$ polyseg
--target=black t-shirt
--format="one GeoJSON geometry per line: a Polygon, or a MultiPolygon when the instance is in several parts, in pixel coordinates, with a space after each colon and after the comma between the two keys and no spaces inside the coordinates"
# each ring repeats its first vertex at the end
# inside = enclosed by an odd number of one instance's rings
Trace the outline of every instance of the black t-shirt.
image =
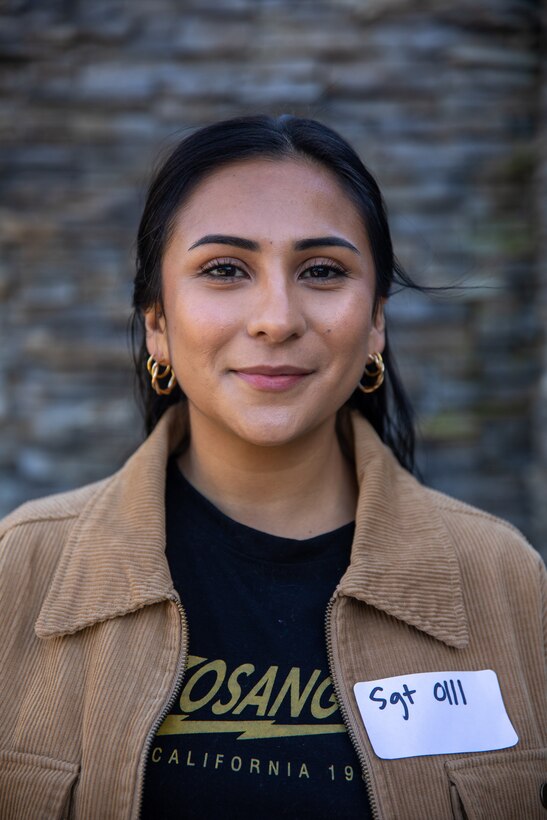
{"type": "Polygon", "coordinates": [[[348,563],[354,524],[307,540],[283,539],[242,525],[225,516],[187,482],[172,457],[167,470],[166,501],[167,556],[174,583],[186,611],[189,628],[189,660],[175,704],[155,736],[147,759],[141,818],[151,820],[174,818],[303,818],[370,818],[371,814],[357,756],[343,724],[329,676],[324,625],[327,603],[348,563]]]}

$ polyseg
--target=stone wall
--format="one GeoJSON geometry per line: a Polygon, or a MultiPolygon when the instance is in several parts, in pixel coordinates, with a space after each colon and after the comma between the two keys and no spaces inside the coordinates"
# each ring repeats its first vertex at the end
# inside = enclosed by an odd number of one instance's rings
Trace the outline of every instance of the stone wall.
{"type": "Polygon", "coordinates": [[[539,186],[547,171],[539,149],[545,130],[545,107],[540,98],[540,6],[531,0],[486,0],[482,3],[405,0],[205,0],[150,0],[75,2],[6,0],[0,13],[1,56],[0,87],[0,377],[0,513],[24,500],[103,477],[119,466],[140,440],[143,432],[135,405],[126,330],[131,294],[133,244],[148,175],[157,156],[188,130],[216,119],[248,112],[293,113],[315,117],[336,128],[354,144],[386,192],[398,256],[419,283],[458,286],[431,299],[403,293],[392,299],[389,316],[402,373],[416,403],[422,436],[421,465],[428,483],[512,520],[539,547],[547,547],[546,480],[546,357],[542,333],[547,311],[547,272],[540,216],[547,214],[539,186]]]}
{"type": "Polygon", "coordinates": [[[538,142],[538,151],[535,172],[536,190],[537,238],[535,267],[536,271],[537,291],[535,298],[537,303],[538,319],[543,330],[543,349],[540,353],[539,367],[541,375],[538,381],[535,402],[535,414],[533,418],[533,456],[531,460],[530,485],[532,497],[530,531],[543,554],[547,559],[547,335],[544,331],[547,327],[547,43],[546,39],[547,27],[547,5],[543,5],[542,47],[542,59],[540,69],[540,91],[537,135],[542,137],[538,142]]]}

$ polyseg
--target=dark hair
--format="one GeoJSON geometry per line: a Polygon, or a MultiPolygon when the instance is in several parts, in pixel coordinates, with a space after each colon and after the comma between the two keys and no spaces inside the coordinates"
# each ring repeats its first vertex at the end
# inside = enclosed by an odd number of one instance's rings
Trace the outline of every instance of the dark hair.
{"type": "MultiPolygon", "coordinates": [[[[138,232],[131,329],[133,355],[137,376],[137,387],[144,416],[146,432],[150,433],[168,406],[183,400],[184,396],[178,384],[169,396],[156,395],[146,369],[147,356],[143,312],[155,304],[162,306],[161,275],[162,258],[178,211],[199,183],[213,171],[232,162],[261,157],[275,159],[304,157],[322,165],[334,173],[361,214],[365,225],[375,266],[376,278],[375,308],[382,298],[388,297],[394,284],[417,288],[395,260],[385,206],[377,183],[350,145],[332,129],[312,119],[284,115],[277,118],[265,116],[245,116],[218,122],[195,131],[179,143],[156,173],[150,185],[138,232]]],[[[412,407],[397,372],[386,332],[385,348],[382,354],[386,368],[384,384],[375,392],[366,394],[357,389],[346,403],[366,417],[403,466],[414,472],[415,438],[412,407]]]]}

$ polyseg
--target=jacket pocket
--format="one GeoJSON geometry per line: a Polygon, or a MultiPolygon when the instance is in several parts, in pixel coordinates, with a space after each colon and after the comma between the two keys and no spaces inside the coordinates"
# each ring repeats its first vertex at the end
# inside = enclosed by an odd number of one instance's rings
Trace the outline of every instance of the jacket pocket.
{"type": "Polygon", "coordinates": [[[547,820],[547,812],[542,802],[545,798],[547,774],[547,750],[531,750],[473,757],[445,762],[445,767],[450,783],[450,793],[453,815],[456,820],[522,820],[547,820]]]}
{"type": "Polygon", "coordinates": [[[0,751],[0,820],[64,820],[68,815],[71,790],[78,775],[79,765],[23,752],[0,751]]]}

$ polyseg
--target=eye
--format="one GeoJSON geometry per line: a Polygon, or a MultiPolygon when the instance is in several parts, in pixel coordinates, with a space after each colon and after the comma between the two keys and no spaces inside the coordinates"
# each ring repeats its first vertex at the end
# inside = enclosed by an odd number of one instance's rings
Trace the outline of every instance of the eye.
{"type": "Polygon", "coordinates": [[[237,262],[231,259],[214,259],[209,262],[200,268],[200,275],[216,282],[228,282],[244,278],[248,275],[237,262]]]}
{"type": "Polygon", "coordinates": [[[300,273],[300,278],[308,281],[321,282],[332,282],[348,276],[348,271],[339,265],[329,260],[317,260],[310,263],[306,263],[307,267],[300,273]]]}

